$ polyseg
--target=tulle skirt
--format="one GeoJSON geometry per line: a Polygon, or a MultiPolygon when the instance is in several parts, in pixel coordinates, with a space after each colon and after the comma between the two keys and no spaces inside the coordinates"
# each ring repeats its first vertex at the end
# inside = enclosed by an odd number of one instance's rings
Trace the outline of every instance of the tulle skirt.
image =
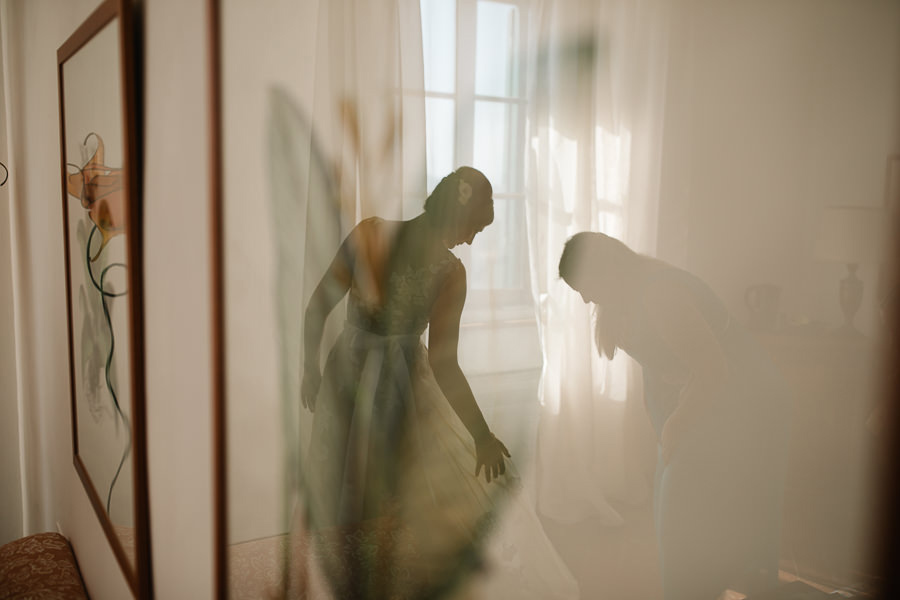
{"type": "Polygon", "coordinates": [[[475,475],[475,447],[471,437],[438,386],[419,335],[384,336],[368,332],[348,323],[331,351],[324,370],[303,477],[309,534],[309,554],[334,598],[433,598],[456,597],[525,598],[576,598],[578,593],[575,581],[547,539],[535,514],[520,493],[520,481],[513,464],[508,464],[506,474],[488,483],[475,475]]]}

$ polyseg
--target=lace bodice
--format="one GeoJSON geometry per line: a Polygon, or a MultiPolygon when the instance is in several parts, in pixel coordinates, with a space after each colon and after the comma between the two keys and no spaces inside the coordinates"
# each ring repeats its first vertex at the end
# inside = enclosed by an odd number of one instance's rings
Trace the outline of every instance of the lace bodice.
{"type": "Polygon", "coordinates": [[[355,283],[351,285],[347,310],[348,321],[359,328],[382,335],[414,334],[421,335],[427,326],[432,306],[445,279],[453,270],[462,268],[461,261],[449,252],[445,257],[434,263],[417,268],[411,267],[391,273],[388,279],[383,301],[379,302],[367,299],[355,283]]]}

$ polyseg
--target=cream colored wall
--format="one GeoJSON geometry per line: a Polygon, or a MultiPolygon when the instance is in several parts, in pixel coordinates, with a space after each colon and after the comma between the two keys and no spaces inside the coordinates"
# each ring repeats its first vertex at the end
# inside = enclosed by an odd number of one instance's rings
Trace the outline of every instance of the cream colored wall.
{"type": "MultiPolygon", "coordinates": [[[[685,0],[676,15],[669,78],[661,219],[660,251],[665,256],[692,270],[711,283],[741,319],[748,317],[743,301],[744,288],[752,283],[771,282],[783,286],[782,309],[789,316],[816,319],[835,327],[842,321],[837,295],[837,282],[847,271],[842,265],[819,261],[812,253],[820,210],[828,205],[880,206],[883,202],[887,155],[900,152],[900,3],[888,0],[868,0],[850,3],[834,0],[760,1],[722,2],[711,0],[685,0]]],[[[875,267],[867,266],[859,271],[868,291],[856,325],[871,333],[874,328],[875,267]]]]}
{"type": "Polygon", "coordinates": [[[222,0],[223,155],[225,264],[225,315],[229,525],[229,536],[232,543],[279,534],[285,531],[283,498],[285,442],[280,387],[279,325],[275,299],[276,269],[275,229],[272,220],[272,178],[269,124],[272,92],[277,86],[306,115],[312,114],[317,14],[317,0],[268,2],[266,11],[241,0],[222,0]]]}
{"type": "Polygon", "coordinates": [[[200,599],[213,597],[213,461],[212,446],[210,280],[208,109],[206,16],[204,0],[154,0],[146,2],[145,49],[146,53],[144,203],[145,306],[149,480],[155,597],[173,599],[200,599]]]}
{"type": "MultiPolygon", "coordinates": [[[[685,0],[675,18],[670,59],[660,218],[660,255],[703,277],[720,294],[740,321],[748,321],[743,292],[751,284],[769,282],[783,286],[781,308],[787,318],[805,317],[833,330],[843,322],[838,299],[838,282],[846,273],[845,266],[816,259],[813,251],[821,210],[828,205],[879,207],[883,204],[887,156],[900,152],[900,2],[871,0],[850,3],[839,0],[749,1],[685,0]]],[[[851,455],[852,472],[840,499],[832,499],[847,515],[864,514],[860,519],[820,524],[845,534],[839,546],[828,547],[828,536],[818,537],[821,555],[841,556],[842,548],[874,547],[866,521],[872,512],[856,506],[870,506],[871,434],[860,422],[878,414],[868,412],[874,403],[872,382],[879,376],[877,361],[833,359],[825,347],[827,336],[810,336],[805,344],[780,348],[778,339],[769,347],[799,398],[794,404],[792,445],[802,453],[828,436],[865,449],[851,455]],[[809,399],[810,389],[821,395],[823,376],[853,382],[853,395],[809,399]],[[814,407],[840,415],[829,429],[816,432],[814,407]]],[[[855,325],[872,339],[879,335],[876,306],[877,267],[869,265],[860,268],[866,294],[855,325]]],[[[808,481],[841,472],[840,462],[824,451],[808,481]]],[[[784,527],[793,533],[807,526],[788,510],[784,527]]],[[[794,498],[805,489],[794,481],[788,485],[794,498]]],[[[861,353],[868,349],[864,340],[851,340],[861,353]]]]}
{"type": "MultiPolygon", "coordinates": [[[[0,240],[0,284],[0,483],[0,546],[22,535],[22,509],[21,482],[19,464],[19,444],[15,342],[15,326],[13,304],[11,247],[9,235],[4,235],[10,227],[9,186],[5,185],[0,188],[0,240]]],[[[0,162],[9,166],[6,129],[6,103],[2,85],[0,85],[0,162]]],[[[0,61],[4,54],[0,47],[0,61]]]]}

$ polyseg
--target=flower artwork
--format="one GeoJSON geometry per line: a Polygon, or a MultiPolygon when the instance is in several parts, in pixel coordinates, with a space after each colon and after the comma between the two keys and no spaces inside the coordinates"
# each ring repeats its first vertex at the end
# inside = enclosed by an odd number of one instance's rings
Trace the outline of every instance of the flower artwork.
{"type": "Polygon", "coordinates": [[[111,238],[124,232],[125,228],[125,211],[121,168],[114,168],[104,164],[104,145],[102,137],[92,131],[85,138],[82,144],[83,150],[87,150],[89,142],[92,138],[96,140],[96,147],[83,167],[77,167],[78,171],[67,175],[66,187],[68,194],[79,199],[82,207],[88,211],[91,220],[98,229],[102,237],[101,244],[92,258],[96,260],[111,238]]]}
{"type": "Polygon", "coordinates": [[[127,295],[123,282],[127,268],[121,251],[105,256],[104,251],[114,237],[125,233],[125,212],[122,168],[106,165],[103,137],[91,131],[84,137],[80,150],[85,161],[82,167],[68,162],[67,167],[78,169],[66,174],[66,193],[86,210],[78,220],[76,234],[81,263],[84,268],[84,284],[79,286],[79,306],[81,315],[80,338],[80,370],[82,374],[82,390],[93,422],[100,425],[111,416],[116,437],[120,437],[120,455],[109,465],[116,468],[107,479],[105,506],[110,513],[114,488],[131,450],[131,428],[127,410],[119,399],[116,352],[116,330],[123,327],[112,318],[113,299],[127,295]]]}
{"type": "Polygon", "coordinates": [[[103,0],[57,50],[60,139],[60,171],[58,176],[64,253],[73,465],[136,599],[145,600],[152,596],[149,565],[149,531],[144,414],[142,267],[138,149],[140,139],[135,107],[131,3],[123,0],[103,0]]]}

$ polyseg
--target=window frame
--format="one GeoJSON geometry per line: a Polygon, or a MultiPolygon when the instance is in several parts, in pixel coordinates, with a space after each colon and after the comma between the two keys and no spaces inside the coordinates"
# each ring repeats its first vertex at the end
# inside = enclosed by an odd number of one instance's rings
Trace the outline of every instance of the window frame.
{"type": "MultiPolygon", "coordinates": [[[[519,287],[511,289],[476,289],[470,279],[466,311],[463,316],[463,324],[474,325],[496,322],[514,323],[534,318],[527,244],[526,202],[527,114],[527,64],[521,58],[526,56],[528,45],[528,31],[530,0],[455,0],[456,9],[455,38],[454,87],[453,92],[423,90],[425,102],[430,98],[450,100],[454,103],[454,143],[453,158],[455,165],[474,165],[476,105],[480,102],[494,103],[516,108],[516,114],[511,117],[510,138],[507,143],[518,147],[509,149],[516,163],[506,166],[512,169],[518,191],[494,192],[495,199],[522,203],[512,227],[518,227],[524,232],[515,251],[524,258],[516,264],[519,287]],[[514,94],[507,97],[476,93],[477,25],[478,4],[487,2],[518,7],[518,19],[514,52],[520,59],[516,61],[514,75],[519,83],[514,94]]],[[[470,265],[472,260],[472,248],[462,244],[453,250],[465,264],[470,265]]]]}

